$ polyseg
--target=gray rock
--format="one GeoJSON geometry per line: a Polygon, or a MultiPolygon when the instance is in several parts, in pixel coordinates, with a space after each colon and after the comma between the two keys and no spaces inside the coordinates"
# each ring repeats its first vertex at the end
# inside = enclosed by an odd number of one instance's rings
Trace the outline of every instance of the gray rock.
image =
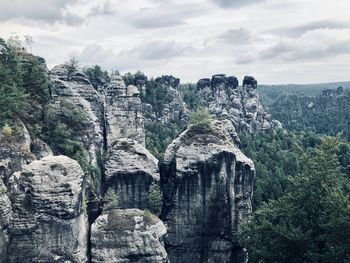
{"type": "Polygon", "coordinates": [[[112,188],[115,192],[118,198],[118,208],[134,208],[145,209],[147,206],[147,199],[149,186],[154,182],[159,182],[158,160],[141,145],[135,141],[128,139],[121,139],[116,141],[109,150],[105,166],[105,189],[112,188]]]}
{"type": "MultiPolygon", "coordinates": [[[[91,84],[81,68],[77,68],[68,75],[67,65],[60,65],[55,67],[54,67],[50,73],[50,79],[52,83],[51,90],[52,99],[47,107],[48,107],[51,112],[56,115],[58,119],[64,119],[66,114],[64,110],[68,108],[65,105],[73,106],[81,112],[84,117],[84,129],[78,129],[75,127],[70,127],[73,131],[72,136],[81,140],[88,154],[87,161],[90,165],[99,169],[99,159],[102,154],[104,147],[104,139],[103,135],[104,127],[104,97],[97,92],[91,84]]],[[[89,175],[94,186],[94,190],[98,196],[100,193],[100,178],[99,174],[95,172],[91,172],[89,175]]]]}
{"type": "Polygon", "coordinates": [[[18,182],[12,191],[13,207],[13,215],[9,227],[9,232],[11,236],[8,253],[9,255],[8,262],[87,262],[87,240],[88,226],[86,214],[81,212],[81,207],[83,190],[82,186],[84,173],[76,161],[64,156],[48,156],[40,160],[31,162],[18,176],[18,182]]]}
{"type": "Polygon", "coordinates": [[[268,113],[268,109],[262,106],[257,91],[257,82],[253,77],[247,76],[244,79],[242,87],[239,87],[237,78],[232,76],[228,77],[222,74],[214,75],[209,84],[209,79],[203,79],[198,81],[197,86],[199,93],[200,103],[205,107],[218,119],[229,119],[235,127],[237,132],[247,131],[250,132],[265,131],[281,127],[280,123],[277,121],[272,119],[272,116],[268,113]]]}
{"type": "Polygon", "coordinates": [[[211,125],[201,126],[195,126],[191,125],[174,140],[168,147],[164,156],[164,160],[161,165],[161,183],[164,199],[164,203],[161,218],[168,228],[168,236],[166,240],[166,244],[170,262],[194,263],[198,262],[245,262],[245,253],[238,241],[238,234],[241,224],[248,218],[252,211],[251,201],[253,192],[253,181],[255,174],[253,162],[248,158],[232,143],[232,139],[223,122],[215,121],[211,125]]]}
{"type": "Polygon", "coordinates": [[[145,136],[141,102],[138,89],[134,86],[126,87],[123,79],[119,76],[116,75],[112,77],[111,81],[106,90],[105,114],[107,141],[109,147],[116,140],[122,138],[129,138],[138,141],[140,144],[145,145],[145,136]]]}
{"type": "Polygon", "coordinates": [[[31,147],[31,153],[35,155],[36,159],[41,159],[47,156],[52,156],[53,154],[52,150],[50,148],[46,143],[39,139],[36,139],[32,142],[31,147]]]}
{"type": "Polygon", "coordinates": [[[7,249],[9,242],[8,227],[12,214],[11,203],[7,195],[7,189],[2,180],[0,176],[0,263],[4,263],[7,262],[7,249]]]}
{"type": "Polygon", "coordinates": [[[168,262],[167,258],[167,254],[163,245],[163,238],[166,234],[166,229],[164,225],[155,215],[135,209],[128,209],[126,210],[113,210],[106,214],[101,215],[93,224],[91,230],[92,262],[98,263],[101,262],[127,263],[125,262],[140,263],[164,263],[168,262]]]}

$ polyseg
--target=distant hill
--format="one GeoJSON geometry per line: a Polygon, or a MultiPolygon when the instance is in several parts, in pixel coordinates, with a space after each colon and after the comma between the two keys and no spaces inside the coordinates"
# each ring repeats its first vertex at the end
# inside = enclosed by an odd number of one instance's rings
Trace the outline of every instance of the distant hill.
{"type": "Polygon", "coordinates": [[[335,89],[341,85],[345,90],[350,90],[350,81],[347,82],[334,82],[328,83],[312,84],[298,85],[300,84],[277,85],[258,85],[258,91],[259,95],[263,103],[268,106],[272,104],[280,95],[284,93],[291,94],[303,94],[307,96],[313,96],[320,95],[324,89],[335,89]]]}

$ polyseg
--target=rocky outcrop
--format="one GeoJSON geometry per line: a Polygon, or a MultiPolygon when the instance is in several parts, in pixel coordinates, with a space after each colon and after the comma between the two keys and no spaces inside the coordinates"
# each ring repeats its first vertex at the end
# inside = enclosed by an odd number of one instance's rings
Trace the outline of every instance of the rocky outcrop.
{"type": "Polygon", "coordinates": [[[98,166],[98,156],[100,156],[103,148],[103,133],[104,125],[103,118],[104,114],[103,99],[97,92],[91,84],[87,77],[80,68],[74,68],[69,71],[67,65],[60,65],[53,68],[50,73],[50,79],[52,83],[51,90],[52,99],[49,106],[54,114],[65,117],[65,113],[61,110],[65,108],[65,104],[69,104],[73,105],[79,109],[84,113],[84,117],[87,124],[84,130],[79,131],[79,134],[74,135],[81,137],[83,140],[84,145],[89,154],[89,163],[93,166],[98,166]]]}
{"type": "Polygon", "coordinates": [[[166,229],[163,223],[155,216],[149,213],[137,209],[117,210],[111,210],[108,214],[101,215],[92,226],[91,232],[92,262],[98,263],[101,262],[122,262],[145,263],[163,263],[168,262],[167,258],[167,254],[163,245],[163,238],[166,233],[166,229]]]}
{"type": "Polygon", "coordinates": [[[7,262],[7,249],[9,241],[8,228],[9,222],[12,214],[11,203],[7,195],[7,189],[0,176],[0,263],[4,263],[7,262]]]}
{"type": "Polygon", "coordinates": [[[37,159],[41,159],[47,156],[52,156],[53,154],[52,150],[50,148],[46,143],[39,139],[35,139],[32,143],[31,145],[31,149],[32,155],[33,153],[36,158],[37,159]]]}
{"type": "Polygon", "coordinates": [[[186,104],[183,100],[180,93],[177,89],[180,83],[180,79],[173,76],[164,75],[155,79],[156,84],[161,86],[164,90],[164,96],[167,96],[167,103],[163,104],[160,112],[155,112],[151,105],[148,104],[144,105],[144,110],[146,119],[160,122],[164,124],[172,120],[174,120],[184,125],[188,123],[189,117],[189,111],[186,104]]]}
{"type": "Polygon", "coordinates": [[[271,129],[281,127],[280,123],[272,118],[267,109],[261,104],[257,91],[257,82],[253,77],[247,76],[244,78],[242,87],[240,87],[237,78],[232,76],[228,77],[222,74],[212,76],[211,80],[207,78],[199,80],[197,84],[198,91],[201,104],[207,108],[209,112],[219,119],[229,119],[232,123],[238,132],[245,131],[253,132],[271,130],[271,129]]]}
{"type": "Polygon", "coordinates": [[[251,201],[253,190],[253,181],[255,173],[253,162],[242,153],[233,143],[223,123],[218,120],[209,125],[190,126],[175,139],[168,147],[164,156],[164,160],[161,165],[161,183],[164,199],[164,204],[161,217],[168,228],[168,236],[166,240],[166,245],[170,262],[194,263],[199,262],[245,262],[245,253],[238,241],[238,232],[242,223],[248,218],[252,211],[251,201]]]}
{"type": "Polygon", "coordinates": [[[140,92],[136,86],[132,85],[126,86],[123,80],[120,76],[116,75],[112,77],[111,81],[107,87],[105,93],[105,114],[107,145],[110,146],[116,140],[122,138],[129,138],[138,141],[141,145],[145,145],[145,136],[141,101],[139,96],[140,92]]]}
{"type": "Polygon", "coordinates": [[[70,158],[63,156],[49,156],[37,161],[34,161],[24,168],[22,172],[15,175],[16,185],[12,191],[13,209],[13,216],[9,228],[9,232],[11,236],[8,253],[9,255],[8,262],[86,262],[87,258],[87,238],[88,228],[86,216],[81,210],[82,206],[83,182],[83,172],[78,163],[70,158]]]}
{"type": "Polygon", "coordinates": [[[154,182],[159,182],[158,160],[141,145],[135,141],[128,139],[121,139],[116,141],[109,150],[106,161],[105,168],[105,189],[112,188],[116,193],[118,200],[118,208],[134,208],[145,209],[147,206],[147,200],[149,187],[154,182]]]}

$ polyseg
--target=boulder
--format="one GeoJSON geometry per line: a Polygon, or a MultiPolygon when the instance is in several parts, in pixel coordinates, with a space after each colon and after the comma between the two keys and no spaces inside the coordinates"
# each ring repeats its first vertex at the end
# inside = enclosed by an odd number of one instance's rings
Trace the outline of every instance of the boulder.
{"type": "Polygon", "coordinates": [[[9,226],[9,232],[11,236],[8,253],[9,255],[8,262],[28,262],[28,258],[33,262],[87,262],[87,246],[88,224],[86,215],[82,205],[83,185],[83,180],[84,174],[78,162],[65,156],[47,156],[40,160],[34,161],[24,168],[22,172],[18,174],[17,183],[12,193],[13,205],[13,216],[9,226]]]}
{"type": "Polygon", "coordinates": [[[103,262],[113,262],[117,263],[121,262],[144,263],[164,263],[168,262],[166,250],[163,245],[163,239],[166,234],[166,229],[163,223],[154,215],[147,211],[143,211],[136,209],[132,209],[120,210],[116,209],[98,217],[91,227],[91,250],[92,262],[96,263],[103,262]]]}

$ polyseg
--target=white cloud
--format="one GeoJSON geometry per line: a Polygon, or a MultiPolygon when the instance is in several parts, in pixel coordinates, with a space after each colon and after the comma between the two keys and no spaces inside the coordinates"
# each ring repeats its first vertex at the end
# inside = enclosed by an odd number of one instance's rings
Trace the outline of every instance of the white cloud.
{"type": "Polygon", "coordinates": [[[71,54],[77,54],[82,64],[99,64],[107,69],[119,69],[123,71],[141,70],[153,76],[172,74],[182,78],[183,82],[190,81],[196,82],[199,78],[218,73],[237,75],[240,79],[244,75],[253,75],[262,83],[318,82],[322,80],[335,81],[348,80],[349,76],[343,68],[350,68],[349,32],[350,22],[348,15],[350,4],[348,0],[327,1],[311,0],[231,0],[135,0],[131,1],[117,0],[0,0],[0,31],[5,39],[13,32],[17,32],[20,36],[29,35],[33,36],[36,43],[32,46],[34,52],[45,57],[50,66],[66,61],[71,54]],[[330,71],[338,73],[329,74],[330,71]]]}

